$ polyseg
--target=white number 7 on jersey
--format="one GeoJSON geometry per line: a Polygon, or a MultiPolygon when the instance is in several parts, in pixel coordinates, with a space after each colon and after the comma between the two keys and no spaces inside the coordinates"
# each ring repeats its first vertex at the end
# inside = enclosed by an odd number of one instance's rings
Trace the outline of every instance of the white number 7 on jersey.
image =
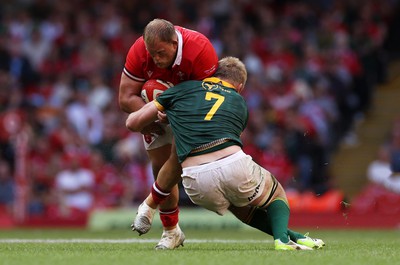
{"type": "Polygon", "coordinates": [[[213,93],[211,92],[207,92],[205,96],[205,99],[208,100],[216,99],[216,101],[210,110],[205,117],[204,120],[211,120],[213,116],[216,112],[223,102],[225,98],[225,97],[218,94],[213,93]]]}

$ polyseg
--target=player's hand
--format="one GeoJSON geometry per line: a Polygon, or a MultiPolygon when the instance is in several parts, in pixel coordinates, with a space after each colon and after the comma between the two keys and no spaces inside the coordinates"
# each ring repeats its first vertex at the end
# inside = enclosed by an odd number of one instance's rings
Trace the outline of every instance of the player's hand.
{"type": "Polygon", "coordinates": [[[166,113],[159,111],[158,112],[157,116],[159,121],[162,123],[168,124],[169,122],[168,118],[166,113]]]}
{"type": "Polygon", "coordinates": [[[161,126],[159,121],[156,121],[152,123],[143,128],[144,129],[140,132],[143,134],[150,134],[154,133],[159,135],[163,135],[165,132],[163,128],[161,126]]]}

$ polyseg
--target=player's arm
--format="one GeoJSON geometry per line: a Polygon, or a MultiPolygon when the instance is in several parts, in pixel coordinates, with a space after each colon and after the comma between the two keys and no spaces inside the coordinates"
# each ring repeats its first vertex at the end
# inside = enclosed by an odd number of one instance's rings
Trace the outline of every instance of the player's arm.
{"type": "Polygon", "coordinates": [[[158,119],[157,115],[158,115],[159,110],[156,105],[154,101],[153,101],[146,104],[140,109],[130,114],[129,115],[126,121],[126,127],[130,130],[136,132],[142,132],[145,127],[158,119]]]}
{"type": "Polygon", "coordinates": [[[136,81],[130,78],[124,73],[122,73],[120,82],[119,91],[119,105],[121,109],[122,110],[127,113],[131,113],[138,110],[145,104],[143,100],[140,95],[141,89],[143,85],[143,82],[136,81]]]}
{"type": "MultiPolygon", "coordinates": [[[[122,110],[128,113],[133,113],[141,109],[145,104],[145,103],[141,97],[140,94],[143,84],[142,82],[135,81],[130,78],[124,73],[122,73],[120,85],[119,96],[119,103],[122,110]]],[[[148,126],[143,126],[140,132],[143,134],[155,133],[161,135],[165,133],[164,129],[157,123],[153,122],[152,124],[151,122],[146,124],[148,126]]]]}

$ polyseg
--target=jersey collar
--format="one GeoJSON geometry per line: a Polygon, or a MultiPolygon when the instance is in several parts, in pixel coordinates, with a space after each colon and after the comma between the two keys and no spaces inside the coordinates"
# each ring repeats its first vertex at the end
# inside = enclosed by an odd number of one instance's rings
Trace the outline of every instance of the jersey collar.
{"type": "Polygon", "coordinates": [[[180,65],[182,60],[182,54],[183,40],[182,33],[177,30],[175,30],[178,38],[178,45],[176,58],[174,63],[172,67],[174,67],[176,65],[180,65]]]}
{"type": "Polygon", "coordinates": [[[203,79],[203,83],[204,82],[219,83],[224,86],[227,87],[232,88],[236,90],[234,86],[231,84],[225,81],[220,79],[221,78],[214,77],[210,77],[208,78],[203,79]]]}

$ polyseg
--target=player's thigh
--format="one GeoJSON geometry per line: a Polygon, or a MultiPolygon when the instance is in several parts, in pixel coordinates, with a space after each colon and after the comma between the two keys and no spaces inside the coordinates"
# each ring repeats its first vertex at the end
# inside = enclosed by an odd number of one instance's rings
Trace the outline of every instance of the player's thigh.
{"type": "Polygon", "coordinates": [[[258,199],[264,191],[265,183],[269,176],[269,172],[254,162],[250,156],[238,153],[235,158],[232,156],[225,159],[226,163],[221,166],[221,174],[220,181],[222,184],[224,196],[236,207],[243,207],[258,199]]]}
{"type": "Polygon", "coordinates": [[[249,205],[242,207],[237,207],[233,205],[230,205],[229,207],[229,211],[237,218],[243,222],[246,223],[248,223],[251,219],[254,213],[255,209],[257,209],[257,207],[249,205]]]}
{"type": "Polygon", "coordinates": [[[195,204],[222,215],[226,212],[230,204],[221,191],[221,188],[218,183],[213,177],[215,177],[215,171],[212,170],[203,172],[190,172],[190,169],[187,168],[183,170],[182,177],[182,183],[186,193],[191,200],[195,204]]]}

